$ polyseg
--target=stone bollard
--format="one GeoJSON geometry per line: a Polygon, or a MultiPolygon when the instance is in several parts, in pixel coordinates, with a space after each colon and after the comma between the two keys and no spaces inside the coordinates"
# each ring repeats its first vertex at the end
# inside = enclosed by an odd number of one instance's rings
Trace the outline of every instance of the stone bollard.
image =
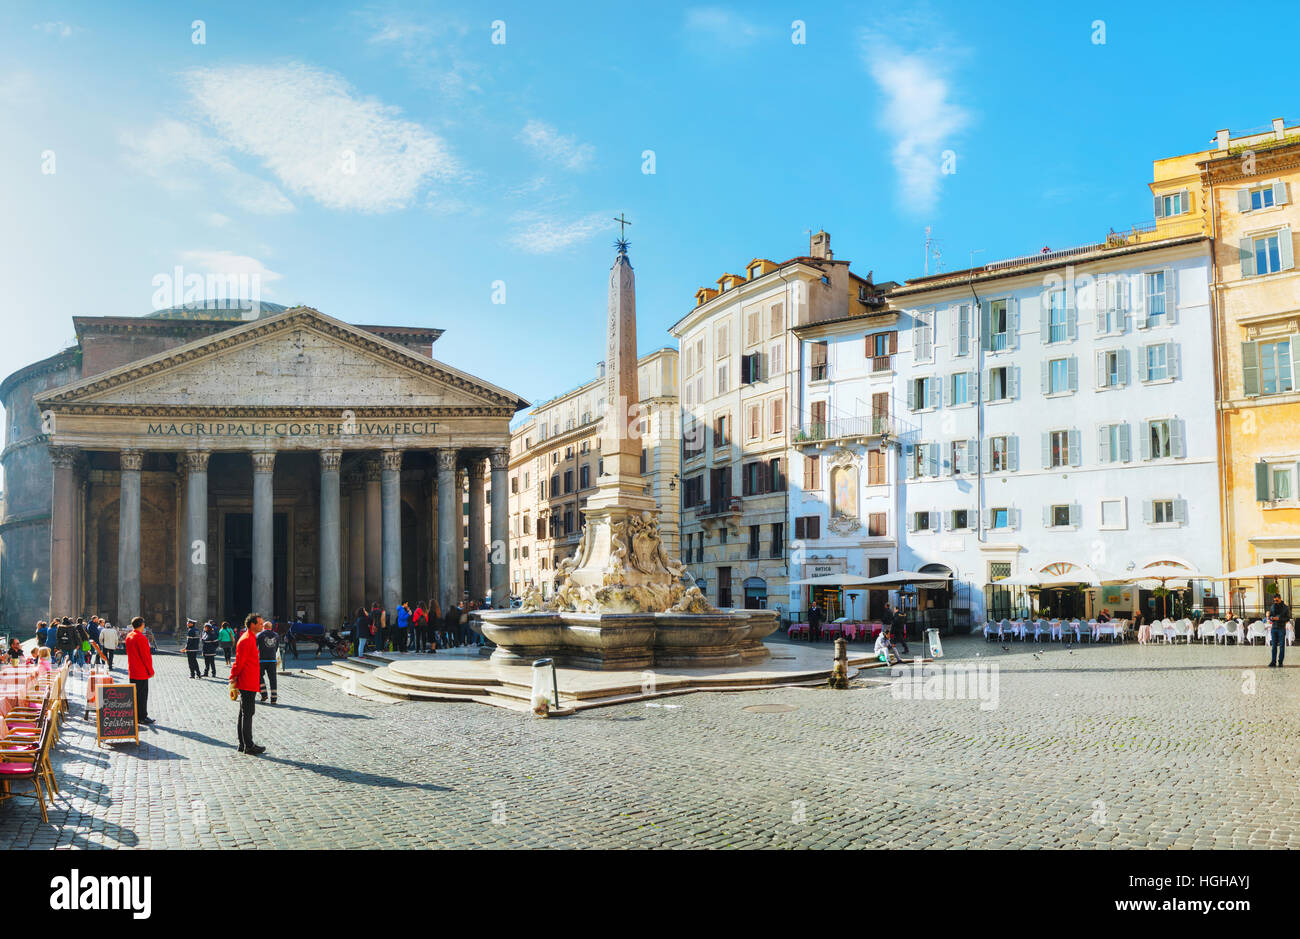
{"type": "Polygon", "coordinates": [[[847,644],[845,639],[839,637],[835,642],[834,662],[829,681],[829,687],[840,690],[847,689],[848,685],[847,667],[847,644]]]}

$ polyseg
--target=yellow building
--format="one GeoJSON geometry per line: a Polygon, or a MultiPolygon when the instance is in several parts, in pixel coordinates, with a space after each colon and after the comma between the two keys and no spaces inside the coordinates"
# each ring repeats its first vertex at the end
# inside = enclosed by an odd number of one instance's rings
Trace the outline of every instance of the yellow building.
{"type": "MultiPolygon", "coordinates": [[[[1294,266],[1294,232],[1300,225],[1300,127],[1286,127],[1279,118],[1266,130],[1232,136],[1226,129],[1218,132],[1210,149],[1154,162],[1152,192],[1157,214],[1155,230],[1163,234],[1177,226],[1201,226],[1212,239],[1211,312],[1215,330],[1215,374],[1221,472],[1222,554],[1226,570],[1271,560],[1300,561],[1300,380],[1295,359],[1300,350],[1300,274],[1294,266]]],[[[1300,600],[1299,579],[1278,585],[1288,603],[1300,600]]],[[[1249,586],[1244,602],[1251,608],[1263,602],[1256,586],[1249,586]]]]}

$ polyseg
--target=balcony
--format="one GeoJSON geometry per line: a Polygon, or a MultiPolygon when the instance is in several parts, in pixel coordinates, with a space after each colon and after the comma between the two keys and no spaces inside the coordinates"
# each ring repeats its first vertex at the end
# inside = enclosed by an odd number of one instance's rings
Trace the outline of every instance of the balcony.
{"type": "Polygon", "coordinates": [[[792,438],[796,445],[854,438],[860,439],[879,436],[886,434],[896,435],[897,429],[891,415],[872,415],[859,417],[835,418],[820,423],[809,423],[800,428],[792,428],[792,438]]]}
{"type": "Polygon", "coordinates": [[[871,361],[871,369],[872,373],[880,373],[892,371],[892,355],[874,355],[870,357],[871,361]]]}
{"type": "Polygon", "coordinates": [[[742,501],[740,497],[728,497],[721,499],[714,500],[698,505],[695,510],[697,517],[701,519],[710,518],[716,518],[731,515],[739,515],[742,510],[742,501]]]}

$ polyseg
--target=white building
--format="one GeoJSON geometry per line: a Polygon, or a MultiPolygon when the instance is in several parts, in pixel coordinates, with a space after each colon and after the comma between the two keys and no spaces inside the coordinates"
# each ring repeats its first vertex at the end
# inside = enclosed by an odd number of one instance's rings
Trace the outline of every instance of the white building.
{"type": "MultiPolygon", "coordinates": [[[[975,269],[916,279],[890,293],[897,321],[826,326],[822,337],[802,336],[805,360],[816,354],[812,342],[827,342],[828,376],[820,382],[804,368],[802,420],[811,425],[823,413],[828,427],[867,414],[886,392],[894,405],[888,457],[880,467],[880,435],[829,434],[836,441],[861,441],[825,452],[822,460],[864,463],[856,516],[840,512],[826,489],[804,484],[809,464],[791,469],[791,519],[820,512],[824,531],[805,542],[808,554],[831,548],[848,552],[848,570],[872,574],[897,539],[892,567],[953,574],[954,589],[922,591],[919,606],[954,611],[930,617],[977,624],[989,613],[1001,614],[1021,598],[991,585],[1012,574],[1085,565],[1127,576],[1158,560],[1214,571],[1218,562],[1219,528],[1212,327],[1208,289],[1208,241],[1197,235],[1138,245],[1097,245],[999,262],[975,269]],[[856,546],[843,536],[855,519],[869,534],[856,546]]],[[[1149,593],[1106,587],[1090,598],[1093,604],[1127,612],[1137,602],[1148,612],[1149,593]]],[[[1051,596],[1067,612],[1084,612],[1085,598],[1077,593],[1051,596]]]]}

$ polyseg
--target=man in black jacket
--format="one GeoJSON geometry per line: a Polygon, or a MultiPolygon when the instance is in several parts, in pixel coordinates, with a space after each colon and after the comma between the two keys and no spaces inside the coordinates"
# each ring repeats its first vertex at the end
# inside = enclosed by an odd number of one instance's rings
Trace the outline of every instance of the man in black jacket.
{"type": "Polygon", "coordinates": [[[1286,631],[1285,627],[1291,616],[1289,608],[1282,600],[1280,594],[1274,594],[1273,603],[1269,611],[1270,633],[1272,645],[1270,667],[1283,667],[1285,652],[1286,631]]]}
{"type": "Polygon", "coordinates": [[[198,659],[201,649],[201,638],[199,629],[195,621],[187,618],[186,625],[185,650],[188,660],[190,672],[189,678],[201,678],[198,659]]]}
{"type": "Polygon", "coordinates": [[[893,608],[890,624],[891,638],[895,644],[901,643],[903,655],[910,654],[906,638],[906,618],[900,605],[893,608]]]}
{"type": "Polygon", "coordinates": [[[813,601],[807,615],[809,630],[809,642],[819,641],[821,634],[821,624],[823,621],[823,613],[815,599],[813,601]]]}
{"type": "Polygon", "coordinates": [[[65,616],[59,623],[56,632],[56,638],[58,649],[63,657],[72,658],[75,651],[79,646],[71,618],[65,616]]]}

